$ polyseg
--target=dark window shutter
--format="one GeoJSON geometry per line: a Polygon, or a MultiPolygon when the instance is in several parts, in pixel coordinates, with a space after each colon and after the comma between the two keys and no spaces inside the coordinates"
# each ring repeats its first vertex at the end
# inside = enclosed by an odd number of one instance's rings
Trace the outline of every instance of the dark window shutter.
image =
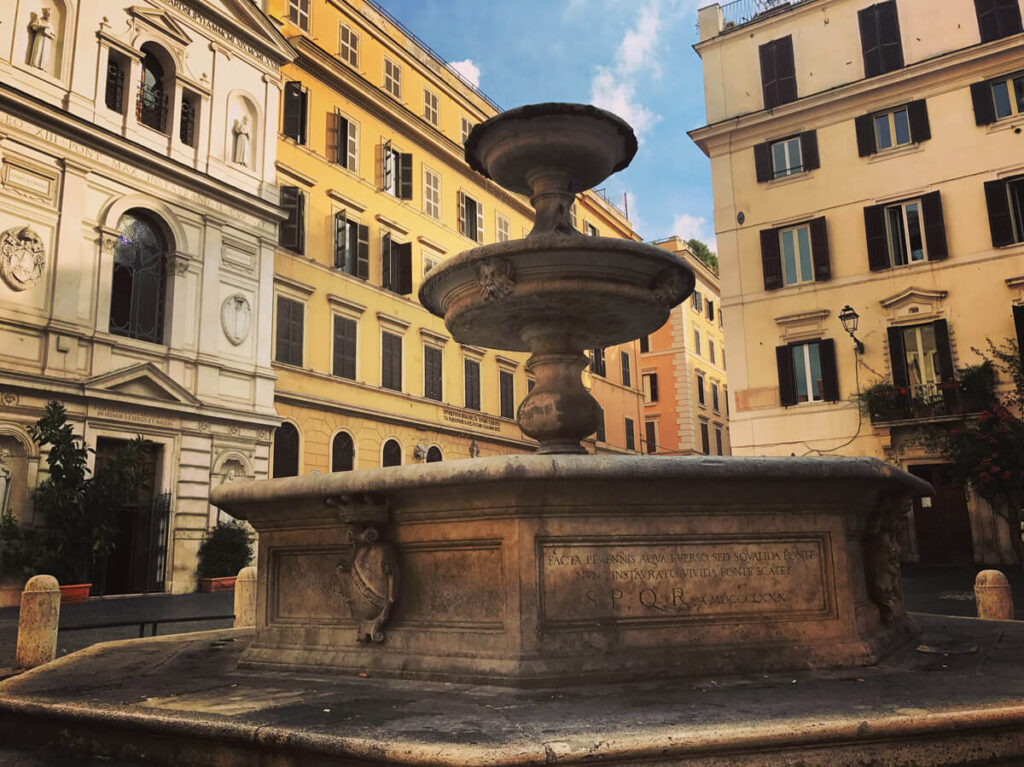
{"type": "Polygon", "coordinates": [[[279,246],[301,253],[301,240],[299,232],[301,224],[300,212],[301,208],[301,194],[296,186],[281,186],[280,191],[280,206],[287,214],[287,218],[279,224],[279,246]]]}
{"type": "Polygon", "coordinates": [[[621,384],[626,387],[631,387],[631,376],[630,357],[627,352],[620,352],[621,372],[621,384]]]}
{"type": "Polygon", "coordinates": [[[764,286],[766,290],[780,289],[783,285],[782,269],[779,237],[777,228],[760,231],[764,286]]]}
{"type": "Polygon", "coordinates": [[[515,417],[514,406],[514,379],[512,373],[505,371],[499,371],[499,377],[500,413],[502,417],[511,419],[515,417]]]}
{"type": "Polygon", "coordinates": [[[390,234],[384,234],[382,238],[381,259],[382,276],[381,283],[382,287],[389,290],[393,289],[392,278],[393,280],[392,269],[394,256],[393,255],[393,245],[390,234]]]}
{"type": "Polygon", "coordinates": [[[930,123],[928,115],[927,104],[926,100],[918,100],[908,104],[907,109],[912,141],[918,143],[931,139],[930,123]]]}
{"type": "Polygon", "coordinates": [[[348,168],[349,153],[348,149],[349,121],[336,112],[337,130],[337,155],[336,162],[342,166],[348,168]]]}
{"type": "Polygon", "coordinates": [[[870,270],[876,271],[889,268],[890,264],[885,226],[884,207],[883,205],[865,207],[864,212],[867,252],[870,270]]]}
{"type": "Polygon", "coordinates": [[[334,438],[332,442],[331,461],[331,468],[332,472],[345,471],[351,471],[354,467],[354,444],[351,436],[344,432],[340,432],[334,438]]]}
{"type": "Polygon", "coordinates": [[[402,340],[400,336],[388,333],[382,333],[382,387],[401,392],[402,364],[402,340]]]}
{"type": "Polygon", "coordinates": [[[335,228],[334,239],[334,267],[342,270],[347,271],[347,219],[344,211],[338,211],[334,217],[335,228]]]}
{"type": "Polygon", "coordinates": [[[858,17],[862,47],[865,77],[874,77],[882,72],[882,65],[878,25],[877,20],[876,6],[871,6],[858,12],[858,17]]]}
{"type": "Polygon", "coordinates": [[[793,46],[791,35],[775,41],[774,49],[779,103],[784,104],[797,100],[797,89],[793,46]]]}
{"type": "Polygon", "coordinates": [[[336,111],[332,112],[328,112],[326,116],[326,156],[328,161],[332,163],[338,163],[341,156],[343,156],[342,146],[339,129],[340,115],[336,111]]]}
{"type": "Polygon", "coordinates": [[[655,454],[657,451],[655,423],[652,421],[647,421],[645,424],[645,446],[647,454],[655,454]]]}
{"type": "Polygon", "coordinates": [[[399,172],[398,197],[401,199],[411,200],[413,196],[413,165],[411,153],[403,153],[398,155],[398,174],[399,172]]]}
{"type": "Polygon", "coordinates": [[[424,392],[426,397],[438,401],[442,400],[442,350],[427,345],[424,349],[424,392]]]}
{"type": "Polygon", "coordinates": [[[999,22],[995,0],[974,0],[978,22],[981,42],[988,42],[999,38],[999,22]]]}
{"type": "Polygon", "coordinates": [[[940,192],[936,191],[925,195],[921,198],[924,221],[924,232],[929,260],[945,260],[948,256],[948,252],[943,211],[940,192]]]}
{"type": "Polygon", "coordinates": [[[761,183],[769,181],[773,179],[774,175],[771,156],[770,143],[766,142],[754,146],[755,169],[757,181],[761,183]]]}
{"type": "Polygon", "coordinates": [[[305,195],[300,191],[297,196],[295,211],[296,225],[296,233],[297,241],[294,250],[300,254],[304,254],[306,236],[305,231],[305,195]]]}
{"type": "Polygon", "coordinates": [[[298,121],[299,125],[298,137],[296,139],[297,143],[306,144],[308,132],[307,130],[308,110],[308,92],[304,89],[300,89],[298,97],[299,109],[298,121]]]}
{"type": "Polygon", "coordinates": [[[776,347],[777,364],[779,381],[780,400],[781,406],[789,406],[797,403],[795,379],[793,367],[791,346],[786,345],[776,347]]]}
{"type": "Polygon", "coordinates": [[[985,193],[993,247],[1002,247],[1013,243],[1015,238],[1013,224],[1005,182],[999,181],[991,181],[984,184],[985,193]]]}
{"type": "Polygon", "coordinates": [[[891,366],[894,386],[905,388],[909,387],[909,376],[906,364],[906,352],[901,328],[891,326],[887,331],[891,366]]]}
{"type": "Polygon", "coordinates": [[[1000,37],[1005,37],[1022,32],[1022,21],[1020,8],[1018,4],[1018,0],[996,0],[999,33],[1000,37]]]}
{"type": "Polygon", "coordinates": [[[831,277],[829,244],[826,220],[824,216],[812,220],[809,224],[811,242],[814,277],[816,281],[828,281],[831,277]]]}
{"type": "Polygon", "coordinates": [[[943,383],[948,384],[941,389],[947,405],[951,407],[956,407],[958,398],[957,388],[955,384],[955,371],[953,364],[949,339],[948,325],[946,320],[939,320],[933,321],[933,326],[936,343],[939,374],[943,383]]]}
{"type": "Polygon", "coordinates": [[[650,393],[652,402],[656,402],[659,400],[658,387],[658,378],[657,374],[650,374],[649,378],[650,382],[650,393]]]}
{"type": "Polygon", "coordinates": [[[296,427],[285,421],[274,433],[272,478],[297,476],[299,468],[299,452],[300,438],[296,427]]]}
{"type": "Polygon", "coordinates": [[[873,155],[877,150],[873,115],[868,114],[859,116],[855,120],[855,125],[858,150],[859,156],[863,157],[873,155]]]}
{"type": "Polygon", "coordinates": [[[465,404],[466,409],[480,410],[480,368],[479,363],[474,360],[465,359],[464,364],[465,404]]]}
{"type": "Polygon", "coordinates": [[[393,275],[396,292],[402,295],[409,295],[412,291],[412,264],[411,259],[412,247],[411,243],[403,243],[392,246],[395,254],[395,260],[392,268],[397,271],[397,275],[393,275]]]}
{"type": "Polygon", "coordinates": [[[777,78],[774,51],[775,41],[761,45],[759,49],[764,109],[771,109],[780,103],[779,99],[777,78]]]}
{"type": "Polygon", "coordinates": [[[971,85],[971,93],[976,124],[980,126],[990,124],[996,122],[995,104],[992,95],[991,83],[987,82],[975,83],[971,85]]]}
{"type": "Polygon", "coordinates": [[[635,429],[633,420],[629,418],[624,418],[625,442],[625,446],[627,450],[635,450],[635,429]]]}
{"type": "Polygon", "coordinates": [[[800,135],[802,162],[803,169],[806,171],[817,169],[820,165],[818,145],[816,131],[807,131],[800,135]]]}
{"type": "Polygon", "coordinates": [[[285,136],[301,143],[301,129],[300,118],[302,87],[299,81],[289,81],[285,83],[284,93],[283,116],[283,132],[285,136]]]}
{"type": "Polygon", "coordinates": [[[889,72],[903,67],[904,63],[896,0],[890,0],[875,6],[878,10],[878,22],[883,72],[889,72]]]}
{"type": "Polygon", "coordinates": [[[367,225],[358,225],[358,247],[356,261],[356,276],[364,280],[368,280],[369,264],[369,230],[367,225]]]}
{"type": "Polygon", "coordinates": [[[333,375],[351,380],[355,380],[356,354],[356,321],[344,317],[334,316],[334,325],[333,375]]]}
{"type": "Polygon", "coordinates": [[[835,343],[833,339],[823,339],[818,342],[822,377],[822,396],[825,401],[834,402],[840,400],[835,343]]]}
{"type": "Polygon", "coordinates": [[[1024,305],[1014,305],[1012,308],[1018,347],[1020,354],[1022,363],[1024,363],[1024,305]]]}

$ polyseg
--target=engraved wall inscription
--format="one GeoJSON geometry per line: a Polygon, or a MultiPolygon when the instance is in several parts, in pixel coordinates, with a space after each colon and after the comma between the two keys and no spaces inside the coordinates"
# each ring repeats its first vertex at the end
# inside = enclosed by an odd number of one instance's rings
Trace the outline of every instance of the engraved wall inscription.
{"type": "Polygon", "coordinates": [[[834,610],[827,533],[807,536],[767,537],[671,537],[620,539],[537,539],[541,617],[548,626],[592,625],[594,621],[653,623],[717,619],[825,617],[834,610]]]}

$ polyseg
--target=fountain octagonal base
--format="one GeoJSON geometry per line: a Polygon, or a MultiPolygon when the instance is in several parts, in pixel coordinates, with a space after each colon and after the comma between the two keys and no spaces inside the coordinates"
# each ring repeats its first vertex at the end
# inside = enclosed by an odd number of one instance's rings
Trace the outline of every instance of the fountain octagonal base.
{"type": "Polygon", "coordinates": [[[544,456],[534,454],[220,486],[213,501],[234,516],[248,519],[260,534],[258,634],[241,661],[247,667],[527,685],[871,664],[916,633],[903,609],[895,531],[912,495],[930,492],[927,484],[874,459],[734,459],[544,456]],[[385,606],[379,641],[365,641],[365,613],[385,606]],[[376,531],[372,542],[358,548],[368,524],[376,531]]]}

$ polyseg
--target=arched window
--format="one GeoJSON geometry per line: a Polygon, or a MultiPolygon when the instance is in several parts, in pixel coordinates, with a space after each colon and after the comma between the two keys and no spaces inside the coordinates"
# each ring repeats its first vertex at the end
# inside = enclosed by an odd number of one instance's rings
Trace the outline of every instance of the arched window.
{"type": "Polygon", "coordinates": [[[119,223],[119,235],[115,248],[110,310],[109,332],[115,334],[156,343],[163,343],[165,286],[165,264],[168,247],[166,239],[154,221],[142,212],[134,210],[124,214],[119,223]]]}
{"type": "Polygon", "coordinates": [[[441,462],[443,459],[442,451],[436,446],[431,446],[428,450],[426,456],[426,462],[441,462]]]}
{"type": "Polygon", "coordinates": [[[299,474],[299,434],[297,429],[293,424],[285,422],[275,431],[273,451],[273,478],[295,476],[299,474]]]}
{"type": "Polygon", "coordinates": [[[402,465],[402,452],[401,445],[395,440],[388,440],[384,445],[382,455],[382,466],[386,467],[402,465]]]}
{"type": "Polygon", "coordinates": [[[339,432],[334,438],[332,443],[331,466],[333,472],[344,471],[351,471],[354,467],[354,445],[352,437],[348,434],[344,432],[339,432]]]}
{"type": "Polygon", "coordinates": [[[142,46],[143,53],[141,78],[137,103],[137,119],[143,124],[163,133],[167,132],[168,95],[165,88],[166,76],[165,69],[155,52],[155,47],[148,43],[142,46]]]}

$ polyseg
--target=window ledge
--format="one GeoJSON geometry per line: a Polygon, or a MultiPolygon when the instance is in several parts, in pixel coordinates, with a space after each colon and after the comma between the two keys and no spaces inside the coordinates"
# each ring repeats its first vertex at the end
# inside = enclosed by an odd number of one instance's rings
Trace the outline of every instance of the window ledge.
{"type": "Polygon", "coordinates": [[[923,142],[917,142],[909,145],[877,151],[867,160],[868,164],[872,164],[923,151],[923,142]]]}
{"type": "Polygon", "coordinates": [[[808,171],[803,171],[793,174],[773,179],[764,183],[767,189],[773,188],[801,182],[809,180],[816,175],[813,169],[808,171]]]}
{"type": "Polygon", "coordinates": [[[1018,114],[1002,118],[986,126],[988,134],[1001,132],[1012,129],[1018,131],[1024,127],[1024,115],[1018,114]]]}

